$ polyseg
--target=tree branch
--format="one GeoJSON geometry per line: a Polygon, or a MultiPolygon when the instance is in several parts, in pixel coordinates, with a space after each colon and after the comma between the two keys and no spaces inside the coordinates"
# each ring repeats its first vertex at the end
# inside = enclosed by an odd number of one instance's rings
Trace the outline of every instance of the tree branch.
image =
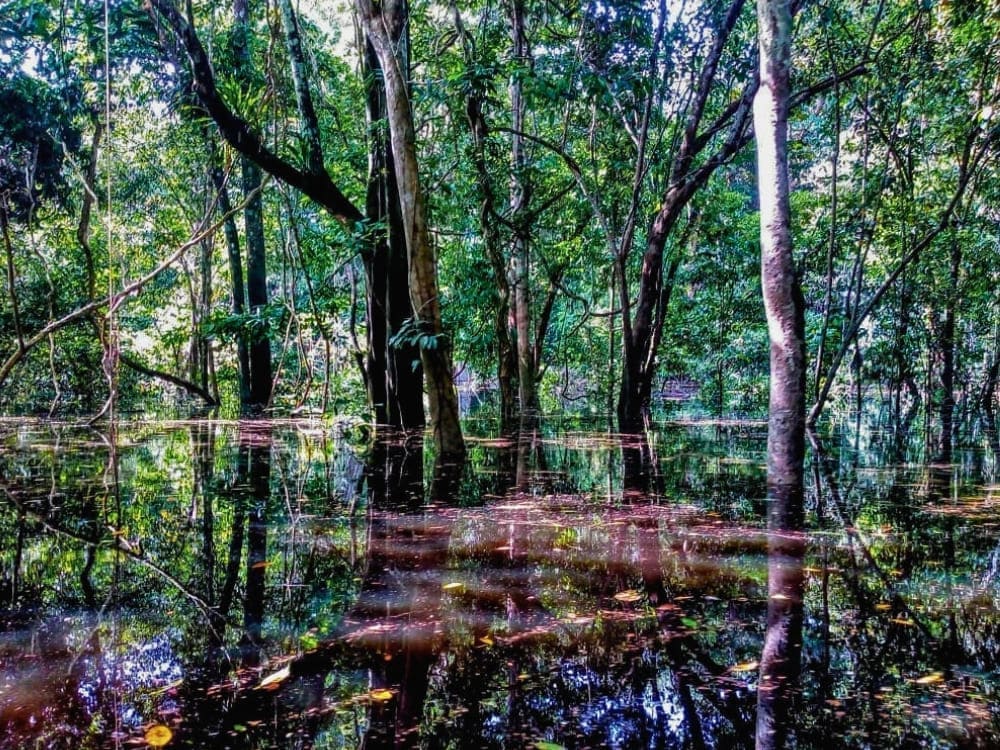
{"type": "Polygon", "coordinates": [[[240,153],[252,160],[268,173],[298,190],[319,204],[335,218],[345,223],[362,221],[364,215],[333,182],[328,173],[310,159],[310,170],[299,169],[269,150],[247,122],[230,110],[218,93],[212,68],[208,56],[195,31],[170,0],[146,0],[146,7],[156,23],[158,17],[163,19],[182,44],[190,62],[193,79],[193,88],[204,108],[218,127],[223,138],[240,153]]]}

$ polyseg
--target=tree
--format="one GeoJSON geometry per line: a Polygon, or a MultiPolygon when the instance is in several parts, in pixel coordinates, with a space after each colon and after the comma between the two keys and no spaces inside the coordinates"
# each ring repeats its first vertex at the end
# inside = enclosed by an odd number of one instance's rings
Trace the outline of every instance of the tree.
{"type": "MultiPolygon", "coordinates": [[[[437,284],[436,262],[430,241],[420,188],[412,114],[406,91],[406,75],[398,63],[389,30],[380,22],[374,23],[375,7],[366,3],[358,8],[385,77],[387,108],[395,170],[406,239],[411,302],[414,309],[412,339],[419,341],[429,396],[431,428],[441,454],[461,455],[464,450],[447,340],[442,329],[437,284]]],[[[325,165],[321,135],[308,77],[295,15],[290,3],[284,3],[281,8],[299,119],[304,165],[299,167],[272,150],[246,120],[234,113],[219,92],[209,56],[195,31],[170,0],[151,0],[150,7],[156,18],[165,22],[183,47],[190,61],[195,94],[226,140],[233,148],[279,179],[304,193],[334,218],[354,228],[362,224],[365,216],[332,179],[325,165]]],[[[405,23],[406,15],[403,5],[394,5],[384,9],[393,24],[405,23]]]]}
{"type": "Polygon", "coordinates": [[[358,0],[357,7],[367,38],[373,47],[384,78],[387,113],[393,161],[408,257],[410,292],[415,333],[421,340],[420,348],[429,402],[430,420],[435,442],[443,455],[462,456],[465,450],[459,420],[458,403],[452,376],[451,345],[443,331],[434,251],[431,242],[418,166],[413,114],[406,81],[408,73],[392,40],[403,35],[398,30],[407,23],[408,13],[404,0],[391,0],[381,5],[368,0],[358,0]]]}
{"type": "MultiPolygon", "coordinates": [[[[795,267],[791,239],[791,218],[787,144],[790,80],[792,23],[791,0],[757,0],[760,59],[760,86],[754,98],[754,125],[757,148],[760,209],[761,263],[762,287],[770,341],[770,386],[768,414],[767,471],[768,501],[773,515],[801,517],[804,481],[806,353],[803,299],[795,267]]],[[[800,602],[797,615],[768,609],[768,630],[761,661],[761,686],[758,692],[757,748],[784,747],[783,729],[773,710],[780,693],[792,689],[800,658],[802,617],[800,602]],[[793,666],[777,669],[776,661],[793,666]],[[778,672],[784,679],[771,679],[778,672]]],[[[801,597],[801,564],[795,576],[769,576],[770,600],[778,593],[788,599],[791,585],[792,595],[801,597]]],[[[772,529],[779,539],[788,531],[785,522],[772,529]]],[[[775,554],[795,557],[779,547],[775,554]]],[[[781,571],[780,559],[775,567],[781,571]]]]}

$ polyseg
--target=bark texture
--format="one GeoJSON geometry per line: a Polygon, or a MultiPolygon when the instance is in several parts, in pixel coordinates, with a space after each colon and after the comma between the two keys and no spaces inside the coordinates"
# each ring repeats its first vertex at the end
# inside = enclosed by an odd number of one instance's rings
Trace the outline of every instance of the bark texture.
{"type": "Polygon", "coordinates": [[[391,147],[407,249],[411,301],[416,329],[423,335],[433,337],[434,344],[420,347],[428,399],[430,420],[436,445],[443,456],[464,456],[465,448],[459,421],[458,402],[453,380],[449,343],[443,333],[435,256],[428,227],[418,167],[413,116],[407,88],[408,71],[403,69],[392,41],[392,28],[406,24],[406,7],[400,0],[394,0],[377,6],[368,0],[357,0],[357,7],[366,35],[371,42],[383,72],[391,147]]]}
{"type": "Polygon", "coordinates": [[[801,523],[804,478],[806,350],[804,338],[804,303],[792,255],[787,144],[792,13],[789,0],[757,0],[760,57],[760,85],[754,101],[754,122],[758,160],[762,287],[770,341],[770,378],[767,474],[769,510],[769,597],[767,634],[761,660],[761,683],[758,693],[756,739],[757,749],[785,747],[787,711],[800,667],[802,616],[801,538],[796,535],[801,523]]]}

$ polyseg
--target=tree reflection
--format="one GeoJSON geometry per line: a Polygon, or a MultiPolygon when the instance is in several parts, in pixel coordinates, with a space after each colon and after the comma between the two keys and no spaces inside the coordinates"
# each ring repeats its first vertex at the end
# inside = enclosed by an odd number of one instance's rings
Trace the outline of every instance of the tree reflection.
{"type": "Polygon", "coordinates": [[[756,747],[760,750],[769,750],[785,747],[788,739],[791,711],[796,696],[801,665],[804,581],[803,562],[805,547],[803,531],[804,516],[802,486],[775,484],[769,487],[768,510],[768,596],[766,632],[760,663],[757,706],[756,747]]]}
{"type": "Polygon", "coordinates": [[[246,586],[244,604],[244,662],[249,666],[259,663],[259,648],[262,642],[262,629],[265,613],[265,586],[267,562],[267,542],[268,508],[270,499],[271,449],[271,432],[266,423],[249,423],[240,429],[239,484],[245,483],[249,492],[246,569],[246,586]]]}

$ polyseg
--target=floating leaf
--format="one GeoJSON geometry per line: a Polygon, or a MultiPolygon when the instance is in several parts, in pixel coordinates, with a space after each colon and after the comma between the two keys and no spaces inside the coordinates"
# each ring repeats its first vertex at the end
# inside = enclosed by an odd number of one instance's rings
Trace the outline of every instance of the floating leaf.
{"type": "Polygon", "coordinates": [[[144,736],[147,743],[152,747],[165,747],[171,740],[173,735],[171,730],[163,724],[158,724],[147,729],[144,736]]]}
{"type": "Polygon", "coordinates": [[[748,672],[756,670],[759,665],[759,661],[749,661],[747,662],[739,663],[730,667],[730,672],[748,672]]]}
{"type": "Polygon", "coordinates": [[[491,646],[494,645],[494,640],[488,635],[480,637],[479,642],[487,646],[491,646]]]}
{"type": "Polygon", "coordinates": [[[888,611],[893,607],[890,603],[881,602],[875,605],[875,610],[881,612],[888,611]]]}
{"type": "Polygon", "coordinates": [[[896,624],[911,627],[915,625],[915,623],[913,620],[904,618],[892,618],[890,621],[896,624]]]}
{"type": "Polygon", "coordinates": [[[566,750],[565,746],[561,745],[560,744],[542,740],[537,740],[532,747],[536,750],[566,750]]]}
{"type": "Polygon", "coordinates": [[[446,584],[441,587],[445,591],[456,591],[460,590],[464,588],[464,584],[460,582],[451,582],[446,584]]]}
{"type": "Polygon", "coordinates": [[[261,689],[275,689],[285,680],[290,676],[290,669],[286,666],[263,679],[257,687],[261,689]]]}
{"type": "Polygon", "coordinates": [[[628,589],[615,594],[614,597],[617,601],[625,603],[633,603],[639,601],[643,596],[637,591],[633,589],[628,589]]]}
{"type": "Polygon", "coordinates": [[[944,677],[942,673],[938,672],[934,672],[914,680],[917,685],[927,685],[939,683],[944,681],[944,677]]]}
{"type": "Polygon", "coordinates": [[[391,700],[394,694],[390,690],[384,689],[376,689],[369,692],[369,697],[373,700],[383,702],[391,700]]]}
{"type": "Polygon", "coordinates": [[[688,617],[682,617],[681,622],[684,626],[690,629],[698,629],[699,625],[697,621],[692,618],[688,617]]]}

